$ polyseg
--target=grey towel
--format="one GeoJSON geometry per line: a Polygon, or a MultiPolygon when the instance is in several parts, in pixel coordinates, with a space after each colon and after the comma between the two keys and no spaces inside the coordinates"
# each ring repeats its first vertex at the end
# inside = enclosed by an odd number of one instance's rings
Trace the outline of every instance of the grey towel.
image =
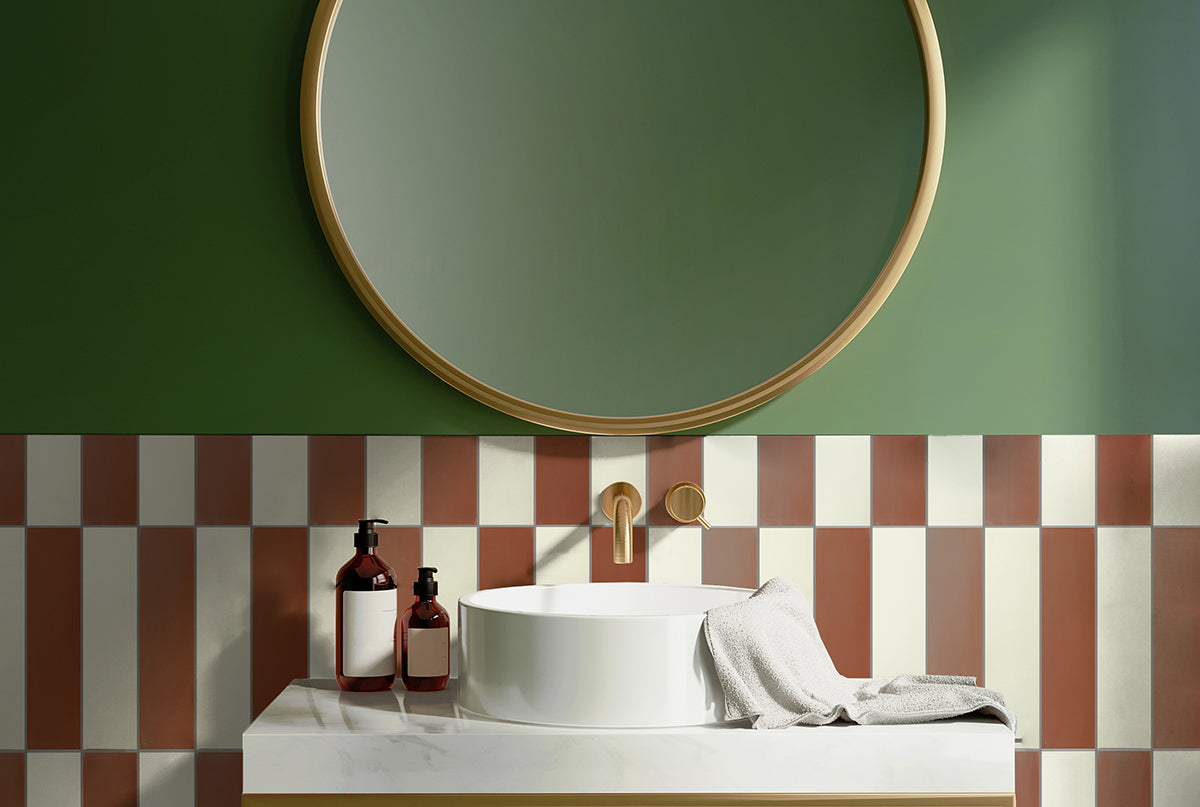
{"type": "Polygon", "coordinates": [[[916,723],[977,712],[996,717],[1015,731],[1015,719],[1000,693],[975,686],[973,676],[905,675],[889,679],[860,679],[843,677],[837,671],[821,639],[809,605],[803,595],[781,577],[775,577],[766,583],[747,600],[709,609],[704,622],[705,633],[725,695],[727,719],[753,718],[753,728],[782,728],[796,724],[821,725],[842,719],[861,724],[916,723]]]}

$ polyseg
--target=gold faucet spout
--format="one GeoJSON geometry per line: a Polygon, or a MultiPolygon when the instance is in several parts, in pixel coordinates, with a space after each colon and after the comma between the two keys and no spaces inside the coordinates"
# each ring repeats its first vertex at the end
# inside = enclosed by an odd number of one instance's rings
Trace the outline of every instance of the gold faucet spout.
{"type": "Polygon", "coordinates": [[[632,484],[625,482],[617,482],[608,486],[601,494],[601,506],[605,515],[614,521],[613,560],[615,564],[630,564],[633,559],[633,522],[642,505],[641,496],[632,484]]]}

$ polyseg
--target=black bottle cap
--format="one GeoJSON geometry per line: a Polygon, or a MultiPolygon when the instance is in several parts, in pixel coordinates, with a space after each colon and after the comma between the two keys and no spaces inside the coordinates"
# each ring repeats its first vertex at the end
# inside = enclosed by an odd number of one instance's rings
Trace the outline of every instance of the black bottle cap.
{"type": "Polygon", "coordinates": [[[418,567],[418,580],[413,583],[413,591],[415,596],[435,596],[438,592],[438,585],[437,581],[433,579],[433,574],[438,571],[435,567],[418,567]]]}
{"type": "Polygon", "coordinates": [[[373,528],[374,524],[379,523],[387,524],[388,521],[381,519],[359,519],[359,529],[354,535],[354,546],[357,548],[370,548],[378,546],[378,534],[373,528]]]}

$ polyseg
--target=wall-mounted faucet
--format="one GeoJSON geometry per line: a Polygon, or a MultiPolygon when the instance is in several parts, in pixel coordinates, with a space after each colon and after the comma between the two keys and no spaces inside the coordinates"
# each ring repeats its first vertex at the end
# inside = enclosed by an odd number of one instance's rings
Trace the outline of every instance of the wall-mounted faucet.
{"type": "Polygon", "coordinates": [[[606,516],[614,521],[613,561],[617,564],[628,564],[632,562],[632,538],[633,520],[642,507],[641,496],[632,484],[625,482],[615,482],[604,489],[601,495],[601,507],[606,516]]]}

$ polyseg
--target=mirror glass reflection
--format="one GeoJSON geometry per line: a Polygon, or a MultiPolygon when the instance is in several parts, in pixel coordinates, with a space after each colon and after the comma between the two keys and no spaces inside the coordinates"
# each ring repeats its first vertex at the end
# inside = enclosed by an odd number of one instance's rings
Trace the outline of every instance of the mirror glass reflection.
{"type": "Polygon", "coordinates": [[[777,375],[812,351],[857,306],[888,260],[912,203],[921,165],[925,113],[920,53],[904,3],[875,0],[577,0],[438,0],[354,0],[340,4],[328,40],[317,111],[328,192],[354,258],[390,311],[432,351],[466,374],[505,394],[555,410],[607,417],[637,417],[689,410],[734,396],[777,375]]]}

